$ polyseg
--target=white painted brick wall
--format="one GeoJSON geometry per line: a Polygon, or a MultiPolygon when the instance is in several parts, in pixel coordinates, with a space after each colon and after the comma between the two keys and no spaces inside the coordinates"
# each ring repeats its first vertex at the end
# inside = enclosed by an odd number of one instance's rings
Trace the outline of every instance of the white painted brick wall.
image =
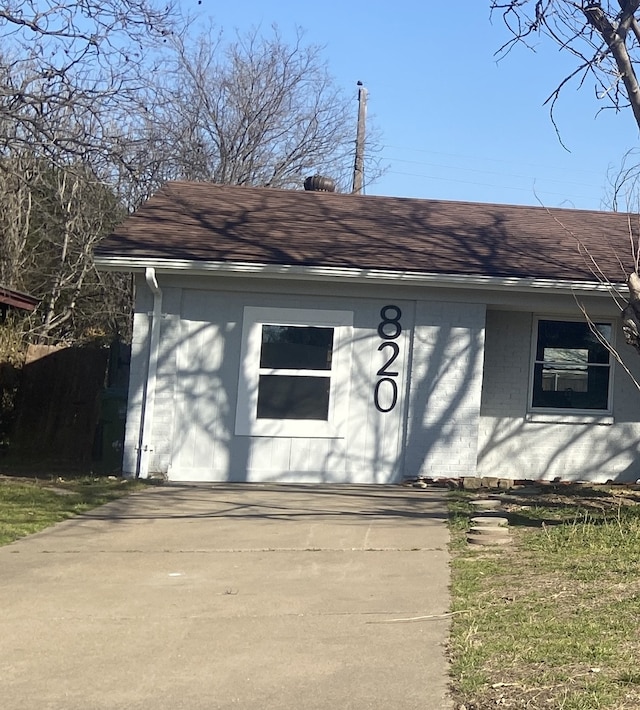
{"type": "MultiPolygon", "coordinates": [[[[163,303],[153,427],[151,440],[154,449],[150,458],[149,472],[166,473],[171,453],[171,440],[174,426],[175,350],[179,335],[179,314],[181,289],[163,289],[163,303]]],[[[144,280],[140,279],[137,284],[136,313],[134,319],[128,405],[123,462],[123,474],[133,476],[136,472],[144,390],[148,368],[150,315],[153,307],[153,300],[144,280]]]]}
{"type": "Polygon", "coordinates": [[[481,389],[485,306],[481,304],[430,302],[419,301],[416,305],[416,318],[414,331],[410,380],[405,462],[405,476],[474,476],[475,472],[481,389]]]}
{"type": "Polygon", "coordinates": [[[154,418],[152,437],[154,449],[150,462],[150,473],[167,473],[171,456],[171,449],[175,420],[176,353],[176,349],[179,342],[180,330],[180,319],[178,315],[169,314],[165,312],[162,319],[154,418]]]}
{"type": "MultiPolygon", "coordinates": [[[[533,329],[533,317],[524,313],[488,311],[485,350],[485,368],[479,438],[478,475],[511,478],[581,480],[605,481],[610,480],[635,480],[640,478],[640,395],[624,372],[617,366],[614,371],[613,412],[613,425],[527,422],[526,417],[529,394],[529,378],[533,329]]],[[[640,358],[623,343],[618,349],[637,375],[640,358]]]]}
{"type": "Polygon", "coordinates": [[[507,412],[512,414],[516,411],[522,413],[526,412],[529,382],[529,366],[531,347],[531,336],[533,324],[533,315],[528,313],[505,313],[488,310],[486,318],[484,373],[484,383],[482,395],[481,416],[500,416],[507,412]]]}
{"type": "MultiPolygon", "coordinates": [[[[528,399],[532,314],[491,310],[486,313],[484,304],[417,301],[411,345],[411,361],[405,366],[409,375],[403,470],[404,476],[469,476],[476,475],[524,478],[591,478],[595,480],[640,478],[640,395],[618,367],[614,379],[614,426],[598,426],[534,423],[525,421],[528,399]]],[[[150,464],[151,472],[166,472],[169,467],[176,412],[176,351],[181,340],[179,316],[183,308],[181,289],[163,288],[163,314],[153,439],[154,451],[150,464]]],[[[189,317],[204,321],[232,319],[220,381],[229,391],[217,428],[232,433],[239,350],[238,326],[245,294],[194,295],[189,317]]],[[[123,471],[130,474],[135,472],[143,390],[148,364],[149,311],[153,308],[151,296],[143,278],[140,284],[135,322],[123,471]]],[[[246,467],[249,454],[237,455],[237,450],[250,444],[231,435],[221,439],[240,474],[246,467]]],[[[624,346],[620,347],[640,378],[640,358],[624,346]]],[[[376,321],[371,314],[358,315],[364,304],[359,303],[356,315],[367,325],[376,321]]],[[[278,306],[286,305],[287,301],[279,297],[272,302],[278,306]]],[[[308,305],[316,304],[318,299],[309,299],[308,305]]],[[[380,440],[379,431],[373,444],[380,440]]]]}
{"type": "Polygon", "coordinates": [[[127,412],[123,458],[123,473],[128,476],[132,476],[136,474],[144,385],[147,373],[148,359],[148,341],[149,319],[145,310],[134,315],[132,348],[129,383],[127,412]]]}

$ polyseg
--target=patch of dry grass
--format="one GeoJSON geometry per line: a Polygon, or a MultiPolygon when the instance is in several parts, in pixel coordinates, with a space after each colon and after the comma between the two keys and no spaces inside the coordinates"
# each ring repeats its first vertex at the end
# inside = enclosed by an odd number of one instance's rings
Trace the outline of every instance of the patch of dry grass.
{"type": "Polygon", "coordinates": [[[467,493],[452,493],[452,589],[454,618],[450,649],[452,665],[454,696],[458,707],[474,710],[493,708],[561,708],[565,710],[631,710],[640,707],[640,508],[636,491],[581,488],[502,493],[504,507],[509,513],[514,544],[510,548],[474,549],[466,544],[465,535],[470,515],[467,493]]]}

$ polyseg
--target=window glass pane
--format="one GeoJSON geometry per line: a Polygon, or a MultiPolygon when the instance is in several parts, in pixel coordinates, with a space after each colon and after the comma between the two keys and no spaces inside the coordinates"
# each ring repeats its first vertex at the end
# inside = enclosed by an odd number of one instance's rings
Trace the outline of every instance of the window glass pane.
{"type": "Polygon", "coordinates": [[[295,326],[262,325],[262,341],[260,359],[260,367],[276,369],[295,369],[330,370],[333,344],[334,328],[295,326]]]}
{"type": "MultiPolygon", "coordinates": [[[[568,356],[569,351],[586,351],[588,355],[588,363],[609,363],[609,353],[606,347],[599,342],[597,337],[586,322],[576,322],[541,320],[538,324],[538,344],[536,356],[537,361],[547,360],[546,351],[554,351],[558,353],[564,350],[568,356]]],[[[594,324],[597,330],[608,342],[611,337],[611,324],[594,324]]]]}
{"type": "Polygon", "coordinates": [[[328,420],[329,404],[330,378],[326,377],[292,376],[284,375],[260,375],[259,380],[257,411],[257,419],[264,419],[328,420]]]}
{"type": "Polygon", "coordinates": [[[544,364],[542,372],[542,389],[545,391],[562,391],[571,390],[575,392],[586,392],[588,388],[588,375],[587,368],[574,369],[566,366],[557,366],[544,364]]]}
{"type": "Polygon", "coordinates": [[[548,363],[554,363],[558,368],[569,367],[574,368],[584,364],[582,369],[586,369],[586,365],[588,362],[589,351],[587,349],[571,348],[550,348],[544,347],[544,361],[548,363]]]}
{"type": "MultiPolygon", "coordinates": [[[[571,322],[539,320],[532,407],[567,409],[604,410],[608,409],[609,367],[609,353],[585,322],[571,322]]],[[[611,336],[611,325],[598,323],[595,327],[608,341],[611,336]]]]}
{"type": "Polygon", "coordinates": [[[533,406],[565,409],[606,410],[608,406],[608,391],[609,367],[588,367],[586,372],[582,370],[570,370],[556,371],[552,368],[547,368],[542,364],[535,365],[534,379],[533,406]]]}

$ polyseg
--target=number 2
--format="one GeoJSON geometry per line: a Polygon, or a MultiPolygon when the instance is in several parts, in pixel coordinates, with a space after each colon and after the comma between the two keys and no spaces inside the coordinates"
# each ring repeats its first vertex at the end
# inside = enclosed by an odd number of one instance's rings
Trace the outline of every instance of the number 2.
{"type": "Polygon", "coordinates": [[[378,346],[378,351],[382,351],[386,348],[392,348],[392,354],[381,368],[377,371],[376,375],[381,377],[398,376],[398,371],[390,371],[387,369],[398,357],[400,350],[399,346],[396,342],[390,341],[385,341],[378,346]]]}

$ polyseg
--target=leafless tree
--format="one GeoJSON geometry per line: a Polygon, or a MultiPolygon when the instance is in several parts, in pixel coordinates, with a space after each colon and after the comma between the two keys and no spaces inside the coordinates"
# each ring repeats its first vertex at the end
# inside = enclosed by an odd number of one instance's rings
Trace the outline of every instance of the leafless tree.
{"type": "MultiPolygon", "coordinates": [[[[109,320],[114,315],[104,313],[104,301],[113,300],[115,283],[109,283],[111,299],[101,287],[102,280],[93,267],[92,251],[95,245],[117,222],[123,212],[114,193],[93,176],[85,165],[70,165],[63,168],[27,153],[0,160],[0,278],[4,284],[33,293],[42,301],[29,322],[30,330],[38,339],[46,341],[55,333],[59,337],[72,332],[76,338],[90,326],[94,333],[105,328],[105,316],[109,324],[106,330],[112,331],[114,324],[122,329],[122,325],[109,320]],[[93,324],[81,315],[92,311],[93,324]]],[[[126,298],[116,305],[121,311],[126,305],[126,298]]]]}
{"type": "Polygon", "coordinates": [[[296,188],[311,171],[326,172],[347,184],[353,160],[356,111],[330,77],[319,47],[305,45],[301,31],[289,45],[275,29],[265,36],[255,30],[227,42],[213,31],[192,40],[190,23],[178,21],[171,6],[155,7],[152,0],[67,0],[53,5],[40,0],[9,0],[0,13],[0,283],[30,291],[42,301],[29,326],[39,339],[77,337],[92,329],[123,329],[121,314],[128,312],[128,284],[123,278],[97,274],[92,263],[92,248],[121,215],[170,179],[210,180],[222,183],[296,188]]]}
{"type": "Polygon", "coordinates": [[[33,196],[28,186],[28,182],[34,164],[30,156],[16,156],[11,159],[5,159],[0,166],[0,284],[15,289],[23,287],[21,276],[23,270],[33,211],[33,196]]]}
{"type": "Polygon", "coordinates": [[[156,8],[151,0],[64,0],[59,3],[47,3],[40,0],[7,0],[0,9],[0,147],[4,151],[19,148],[36,149],[55,160],[69,154],[85,157],[95,151],[113,150],[121,137],[117,116],[138,102],[138,93],[152,61],[154,51],[168,39],[174,30],[175,14],[171,4],[156,8]]]}
{"type": "Polygon", "coordinates": [[[491,15],[500,14],[513,37],[497,51],[504,57],[517,42],[530,46],[541,35],[556,43],[562,51],[575,57],[575,68],[566,76],[561,78],[548,99],[553,117],[553,108],[563,88],[573,80],[582,86],[591,76],[595,83],[597,99],[602,102],[602,106],[617,109],[630,107],[636,122],[640,128],[640,90],[634,66],[640,58],[640,27],[638,23],[640,0],[607,0],[603,2],[578,0],[491,0],[491,15]]]}
{"type": "Polygon", "coordinates": [[[353,164],[356,108],[333,81],[322,58],[321,48],[303,43],[303,34],[300,30],[292,44],[286,43],[275,27],[269,35],[262,35],[256,30],[237,36],[230,43],[212,30],[193,41],[183,35],[173,35],[169,41],[173,54],[167,61],[162,83],[154,88],[158,110],[147,113],[145,127],[148,144],[157,146],[158,159],[153,167],[155,177],[213,181],[224,184],[247,184],[286,188],[300,187],[303,179],[311,171],[327,173],[346,183],[353,164]]]}
{"type": "MultiPolygon", "coordinates": [[[[576,59],[575,69],[561,79],[549,97],[552,120],[554,106],[565,86],[575,80],[581,87],[590,76],[595,82],[597,99],[603,102],[602,106],[619,110],[630,107],[637,125],[640,129],[640,90],[635,67],[640,58],[640,0],[593,1],[577,0],[491,0],[491,14],[500,13],[513,37],[497,51],[504,57],[518,42],[530,46],[535,38],[541,35],[551,40],[576,59]]],[[[634,267],[628,278],[629,298],[622,310],[623,330],[626,341],[640,352],[640,279],[636,246],[632,240],[634,267]]],[[[622,196],[629,204],[629,191],[637,185],[640,169],[630,161],[633,151],[626,156],[620,173],[613,182],[612,207],[617,208],[622,196]]]]}
{"type": "Polygon", "coordinates": [[[3,284],[31,291],[42,303],[26,325],[40,339],[82,334],[94,318],[94,330],[100,331],[106,319],[110,327],[121,328],[119,312],[126,311],[128,300],[119,279],[96,274],[92,262],[92,247],[122,211],[111,189],[105,185],[122,166],[123,156],[128,152],[131,118],[138,110],[147,79],[169,37],[177,30],[179,19],[171,4],[154,5],[154,0],[64,0],[56,4],[37,0],[7,0],[0,9],[0,279],[3,284]],[[105,304],[118,300],[115,312],[104,314],[105,304]],[[112,281],[106,289],[105,279],[112,281]]]}

